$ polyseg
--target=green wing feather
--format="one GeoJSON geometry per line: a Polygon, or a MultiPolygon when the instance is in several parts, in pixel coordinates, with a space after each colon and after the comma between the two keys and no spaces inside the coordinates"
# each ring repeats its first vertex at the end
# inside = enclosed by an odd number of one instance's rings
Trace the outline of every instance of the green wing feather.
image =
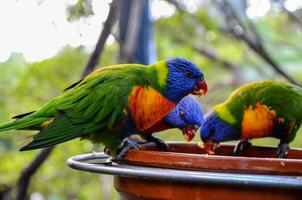
{"type": "Polygon", "coordinates": [[[21,148],[20,151],[24,151],[29,150],[46,147],[49,146],[54,145],[79,137],[84,134],[85,134],[85,125],[72,123],[69,118],[68,118],[63,113],[58,115],[55,119],[50,125],[43,129],[37,134],[33,137],[35,139],[27,145],[21,148]]]}
{"type": "Polygon", "coordinates": [[[28,150],[45,147],[57,144],[98,131],[104,128],[110,128],[114,126],[116,122],[124,117],[124,110],[127,106],[128,102],[128,97],[133,87],[139,85],[144,86],[150,84],[150,71],[148,67],[142,67],[142,65],[121,65],[119,66],[102,68],[96,71],[65,89],[59,96],[49,102],[40,109],[32,113],[17,116],[16,121],[0,125],[0,131],[15,129],[26,129],[30,127],[35,127],[46,121],[52,119],[52,121],[47,127],[42,129],[38,134],[34,136],[33,141],[20,150],[28,150]]]}

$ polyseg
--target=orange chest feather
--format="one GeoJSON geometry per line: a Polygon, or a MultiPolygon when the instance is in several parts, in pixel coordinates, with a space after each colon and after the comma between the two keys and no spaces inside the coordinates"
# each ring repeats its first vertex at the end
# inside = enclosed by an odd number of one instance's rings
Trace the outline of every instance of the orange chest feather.
{"type": "Polygon", "coordinates": [[[165,117],[168,113],[174,109],[176,105],[172,102],[167,99],[154,89],[150,87],[145,88],[141,86],[136,86],[133,90],[129,96],[128,103],[129,101],[129,109],[132,117],[136,125],[139,130],[144,131],[148,129],[157,123],[165,117]]]}
{"type": "Polygon", "coordinates": [[[263,105],[258,102],[254,107],[251,106],[244,109],[243,119],[241,127],[242,127],[241,138],[244,139],[257,138],[271,136],[273,131],[274,126],[276,117],[276,113],[274,110],[270,110],[267,106],[263,105]]]}

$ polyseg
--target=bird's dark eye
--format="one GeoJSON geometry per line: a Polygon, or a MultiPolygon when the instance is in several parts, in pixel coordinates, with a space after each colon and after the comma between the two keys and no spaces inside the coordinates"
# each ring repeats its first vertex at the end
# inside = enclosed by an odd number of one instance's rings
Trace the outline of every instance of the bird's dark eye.
{"type": "Polygon", "coordinates": [[[215,128],[213,126],[210,130],[210,136],[214,135],[215,133],[215,128]]]}
{"type": "Polygon", "coordinates": [[[191,77],[193,76],[193,73],[189,71],[187,71],[186,73],[185,71],[185,76],[190,78],[191,77]]]}
{"type": "Polygon", "coordinates": [[[185,114],[182,110],[179,115],[181,119],[184,119],[185,115],[185,114]]]}

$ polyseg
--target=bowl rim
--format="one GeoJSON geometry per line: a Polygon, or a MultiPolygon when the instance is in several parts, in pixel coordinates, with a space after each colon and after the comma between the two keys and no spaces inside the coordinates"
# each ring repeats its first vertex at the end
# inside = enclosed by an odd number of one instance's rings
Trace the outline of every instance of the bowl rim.
{"type": "Polygon", "coordinates": [[[246,150],[246,156],[233,156],[234,145],[230,144],[223,144],[215,151],[220,155],[206,155],[204,150],[200,148],[198,143],[172,142],[168,142],[169,148],[167,152],[156,150],[156,144],[145,144],[141,146],[140,150],[130,150],[125,157],[125,161],[129,164],[133,164],[142,166],[159,167],[177,169],[185,169],[203,171],[231,172],[240,173],[270,174],[289,175],[302,175],[302,149],[297,149],[291,148],[289,151],[288,158],[284,159],[274,158],[273,155],[276,151],[277,148],[253,146],[246,150]]]}
{"type": "Polygon", "coordinates": [[[106,174],[123,177],[127,177],[139,179],[149,179],[161,181],[182,182],[200,183],[209,184],[218,184],[237,185],[254,186],[267,187],[280,188],[297,189],[302,190],[302,177],[297,176],[274,175],[231,173],[219,172],[197,171],[188,170],[172,169],[153,167],[149,167],[125,164],[119,164],[111,160],[111,157],[104,153],[91,153],[89,154],[83,154],[71,157],[67,160],[67,165],[73,169],[100,174],[106,174]],[[98,159],[105,160],[101,162],[87,163],[98,159]]]}

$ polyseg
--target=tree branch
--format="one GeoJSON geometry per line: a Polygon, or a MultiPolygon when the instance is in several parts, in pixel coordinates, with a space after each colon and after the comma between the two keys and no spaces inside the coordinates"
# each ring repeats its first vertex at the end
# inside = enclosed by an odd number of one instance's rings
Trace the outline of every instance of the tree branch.
{"type": "Polygon", "coordinates": [[[248,17],[245,18],[248,22],[249,27],[247,28],[243,24],[233,8],[229,3],[228,1],[224,0],[223,0],[221,4],[221,1],[216,1],[216,5],[218,5],[218,7],[224,15],[224,18],[226,22],[228,30],[234,37],[239,39],[245,43],[251,49],[261,58],[272,67],[275,71],[286,79],[290,82],[297,85],[302,86],[281,68],[281,67],[271,56],[265,49],[262,42],[260,35],[255,28],[255,27],[248,17]],[[253,39],[247,35],[247,30],[248,28],[251,32],[253,39]],[[241,29],[241,31],[237,30],[241,29]]]}
{"type": "Polygon", "coordinates": [[[109,12],[107,18],[105,22],[101,33],[99,37],[98,41],[94,50],[85,68],[82,76],[86,76],[87,75],[94,70],[96,66],[98,63],[100,55],[102,52],[104,48],[105,44],[106,41],[111,32],[113,26],[117,20],[118,18],[119,11],[119,7],[120,3],[119,0],[113,0],[111,3],[109,12]]]}
{"type": "Polygon", "coordinates": [[[27,190],[32,176],[38,169],[47,158],[50,154],[54,148],[53,147],[49,147],[44,149],[38,154],[38,155],[31,163],[31,164],[22,171],[18,181],[18,185],[17,200],[23,200],[28,199],[27,194],[27,190]]]}
{"type": "MultiPolygon", "coordinates": [[[[225,69],[229,70],[233,73],[233,77],[231,81],[233,85],[239,85],[245,82],[240,69],[239,65],[230,61],[224,59],[218,56],[218,55],[214,48],[210,45],[201,45],[199,44],[197,48],[197,46],[192,44],[191,48],[199,54],[206,57],[210,60],[217,63],[221,64],[225,69]]],[[[166,1],[174,6],[180,13],[186,13],[185,6],[176,0],[166,0],[166,1]]],[[[178,37],[176,40],[184,44],[188,44],[187,43],[183,38],[178,37]]],[[[198,26],[202,26],[201,24],[198,24],[198,26]]],[[[203,27],[201,28],[204,29],[203,27]]]]}
{"type": "Polygon", "coordinates": [[[245,82],[244,81],[242,73],[238,64],[230,62],[230,61],[222,59],[222,58],[218,56],[217,52],[215,52],[213,48],[209,46],[203,46],[200,48],[193,46],[193,49],[198,53],[206,57],[214,62],[218,63],[225,67],[226,69],[230,70],[233,74],[233,81],[232,79],[233,84],[238,85],[239,85],[245,82]]]}
{"type": "Polygon", "coordinates": [[[179,2],[176,0],[166,0],[167,2],[173,5],[174,5],[175,8],[180,12],[185,12],[185,8],[184,4],[179,2]]]}
{"type": "Polygon", "coordinates": [[[13,198],[11,195],[11,193],[12,187],[4,185],[3,184],[2,186],[0,182],[0,188],[1,188],[0,193],[0,200],[12,200],[13,198]]]}
{"type": "MultiPolygon", "coordinates": [[[[240,68],[238,64],[225,59],[219,56],[217,52],[213,46],[207,43],[202,42],[204,43],[202,44],[198,43],[198,45],[194,44],[191,43],[193,42],[189,42],[185,41],[185,39],[178,35],[178,37],[174,39],[176,42],[181,43],[184,45],[190,45],[190,48],[194,50],[197,53],[207,58],[213,62],[220,64],[223,67],[231,72],[233,76],[231,82],[235,85],[240,85],[245,82],[244,77],[240,68]]],[[[197,26],[201,26],[203,25],[197,24],[196,23],[196,28],[197,26]]],[[[203,26],[202,29],[204,29],[203,26]]]]}
{"type": "MultiPolygon", "coordinates": [[[[82,76],[83,77],[93,71],[98,63],[99,58],[104,49],[105,43],[107,39],[111,32],[113,26],[117,19],[118,15],[119,4],[120,4],[119,0],[113,0],[110,6],[110,10],[100,35],[97,42],[96,46],[83,71],[82,76]]],[[[27,191],[30,184],[31,178],[52,152],[54,148],[54,146],[48,147],[42,150],[38,155],[29,165],[29,166],[23,169],[19,178],[18,183],[17,200],[27,200],[28,196],[27,191]]]]}
{"type": "Polygon", "coordinates": [[[298,25],[302,27],[302,19],[301,19],[293,13],[286,8],[285,5],[285,1],[287,0],[280,0],[279,3],[284,12],[288,15],[289,19],[291,20],[298,25]]]}

